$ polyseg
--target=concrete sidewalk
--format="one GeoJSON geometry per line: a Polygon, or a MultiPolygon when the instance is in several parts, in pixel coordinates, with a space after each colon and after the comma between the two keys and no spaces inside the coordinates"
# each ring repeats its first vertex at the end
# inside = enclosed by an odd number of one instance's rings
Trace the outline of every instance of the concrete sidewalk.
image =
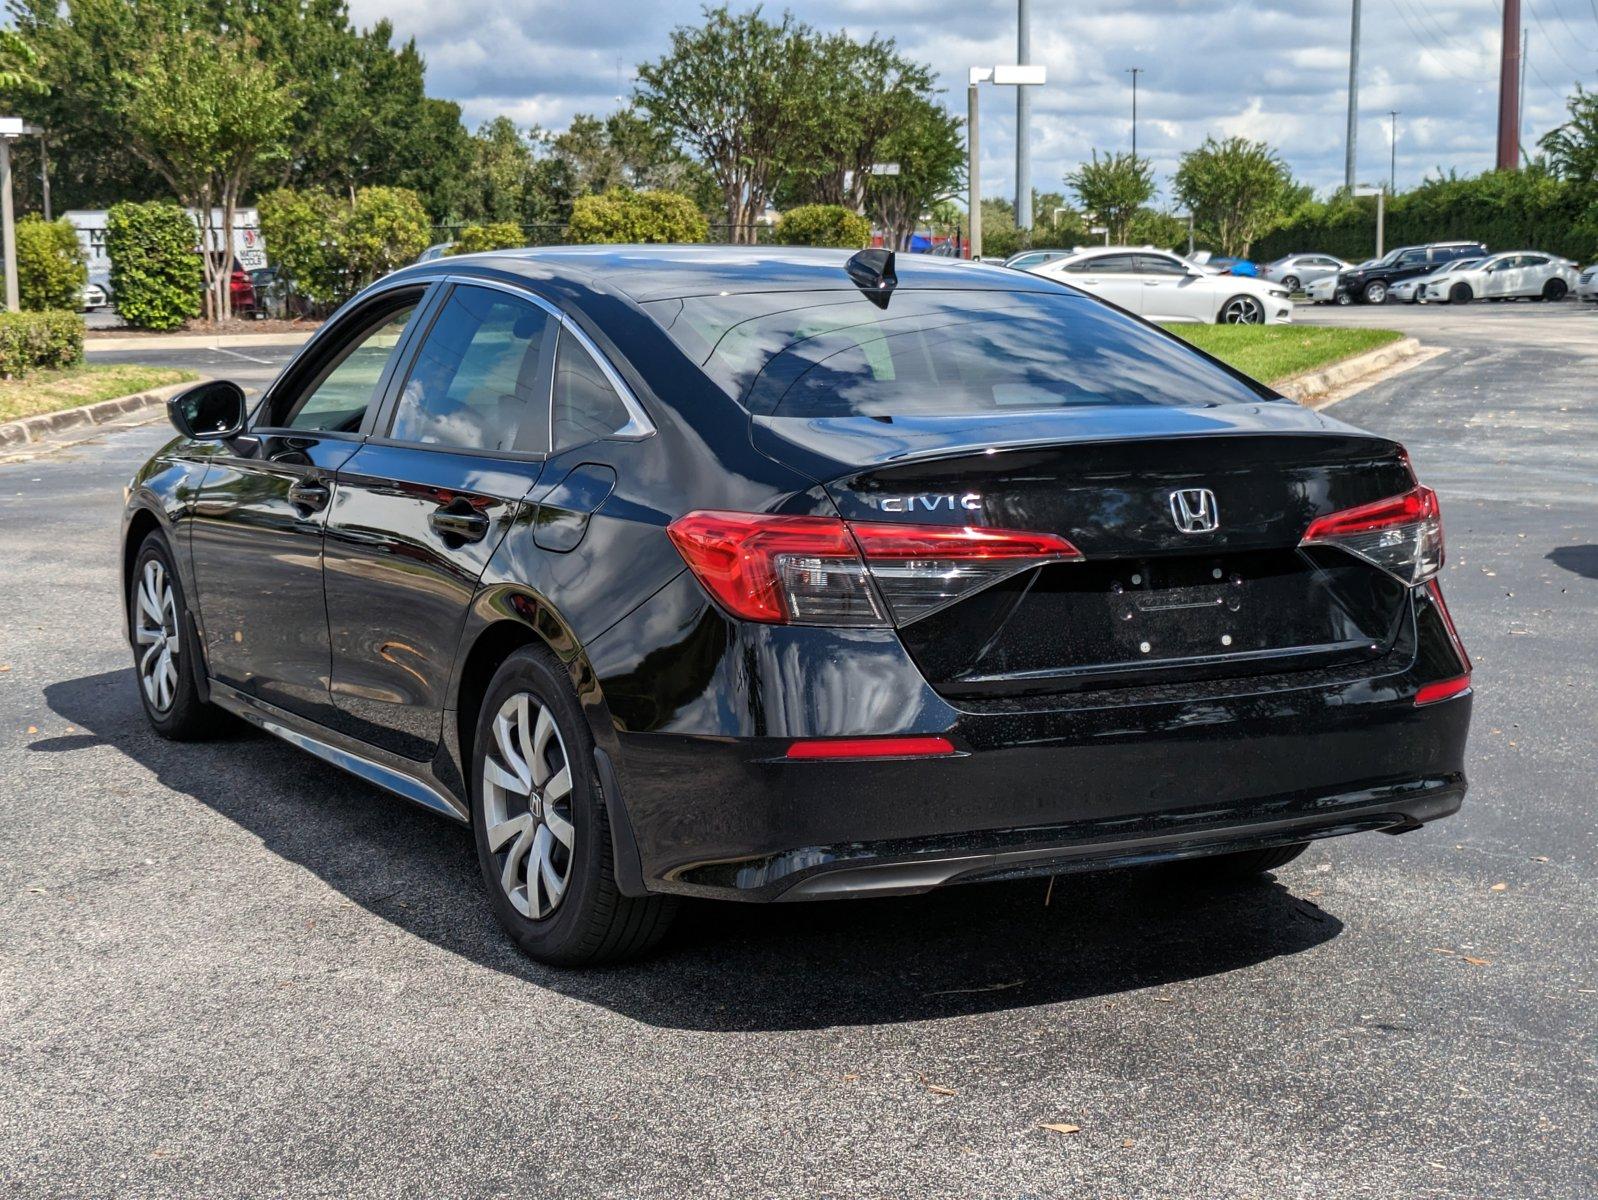
{"type": "Polygon", "coordinates": [[[191,349],[215,349],[302,345],[316,332],[314,328],[299,332],[280,332],[253,334],[145,334],[86,338],[83,346],[86,354],[138,351],[161,351],[191,349]]]}

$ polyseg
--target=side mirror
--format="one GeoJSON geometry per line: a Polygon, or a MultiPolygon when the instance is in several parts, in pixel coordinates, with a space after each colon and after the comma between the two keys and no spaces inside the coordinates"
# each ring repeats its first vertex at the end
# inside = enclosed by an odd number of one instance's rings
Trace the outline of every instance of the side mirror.
{"type": "Polygon", "coordinates": [[[185,437],[198,440],[227,440],[243,432],[247,416],[245,392],[238,384],[227,380],[213,380],[199,384],[167,399],[168,418],[176,430],[185,437]]]}

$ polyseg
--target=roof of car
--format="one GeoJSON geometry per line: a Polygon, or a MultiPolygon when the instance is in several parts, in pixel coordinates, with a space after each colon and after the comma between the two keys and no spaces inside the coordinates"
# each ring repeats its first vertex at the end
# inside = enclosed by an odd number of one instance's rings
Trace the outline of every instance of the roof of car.
{"type": "MultiPolygon", "coordinates": [[[[854,252],[844,249],[694,245],[596,245],[514,249],[446,258],[408,269],[419,274],[487,267],[533,278],[568,277],[620,291],[638,302],[701,295],[779,291],[843,289],[854,286],[844,268],[854,252]]],[[[1051,290],[1055,286],[1035,276],[1000,267],[923,254],[899,253],[894,257],[898,287],[979,290],[1051,290]]]]}

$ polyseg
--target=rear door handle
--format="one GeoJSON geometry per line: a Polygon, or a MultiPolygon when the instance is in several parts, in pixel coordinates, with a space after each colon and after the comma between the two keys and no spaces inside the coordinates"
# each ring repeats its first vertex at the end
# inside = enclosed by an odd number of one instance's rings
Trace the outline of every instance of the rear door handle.
{"type": "Polygon", "coordinates": [[[475,511],[467,512],[440,507],[429,516],[429,523],[434,531],[445,537],[454,538],[464,543],[482,541],[489,531],[491,521],[484,515],[475,511]]]}
{"type": "Polygon", "coordinates": [[[315,479],[297,480],[288,490],[287,497],[292,505],[313,512],[319,511],[326,507],[330,499],[330,491],[326,485],[315,479]]]}

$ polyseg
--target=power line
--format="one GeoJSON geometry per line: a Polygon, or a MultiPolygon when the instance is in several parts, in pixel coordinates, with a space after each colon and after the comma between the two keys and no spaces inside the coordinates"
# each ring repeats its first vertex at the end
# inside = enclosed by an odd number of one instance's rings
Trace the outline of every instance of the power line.
{"type": "MultiPolygon", "coordinates": [[[[1447,73],[1462,81],[1482,86],[1489,84],[1492,80],[1479,76],[1467,75],[1455,67],[1445,56],[1449,50],[1438,45],[1432,36],[1423,32],[1410,17],[1405,0],[1393,0],[1393,7],[1414,38],[1421,53],[1429,57],[1447,73]]],[[[1464,53],[1467,57],[1480,60],[1482,52],[1473,50],[1459,51],[1454,53],[1464,53]]]]}

